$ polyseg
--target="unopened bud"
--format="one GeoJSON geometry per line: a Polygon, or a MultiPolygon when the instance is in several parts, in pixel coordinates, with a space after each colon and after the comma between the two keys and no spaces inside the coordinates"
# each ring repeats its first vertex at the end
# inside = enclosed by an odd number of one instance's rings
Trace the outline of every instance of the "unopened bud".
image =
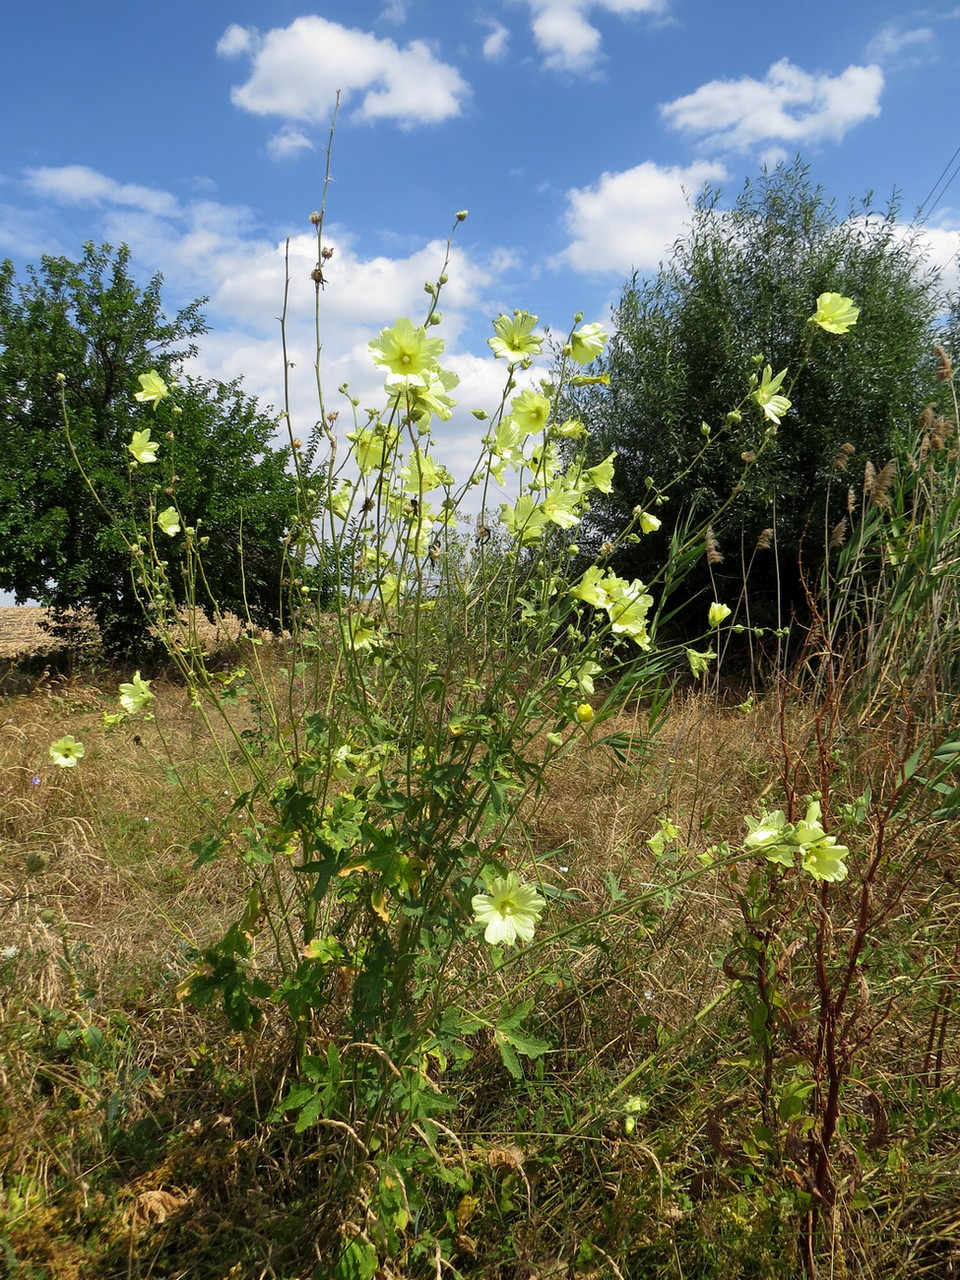
{"type": "Polygon", "coordinates": [[[461,210],[456,213],[455,217],[458,223],[462,223],[466,219],[468,215],[468,210],[461,210]]]}

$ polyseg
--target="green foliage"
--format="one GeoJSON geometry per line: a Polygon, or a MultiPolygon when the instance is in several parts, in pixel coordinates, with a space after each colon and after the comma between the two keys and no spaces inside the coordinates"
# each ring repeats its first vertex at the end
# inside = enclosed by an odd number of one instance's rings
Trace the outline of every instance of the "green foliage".
{"type": "Polygon", "coordinates": [[[829,556],[824,565],[809,644],[810,667],[822,683],[846,679],[851,703],[865,720],[893,706],[909,707],[912,715],[949,728],[955,721],[955,706],[960,687],[960,607],[956,587],[956,567],[960,553],[960,472],[957,447],[957,400],[952,365],[946,352],[939,347],[942,391],[952,399],[952,416],[937,415],[930,404],[922,413],[915,435],[900,442],[890,463],[882,470],[870,463],[854,469],[852,462],[834,473],[833,486],[848,496],[847,509],[831,531],[829,556]]]}
{"type": "MultiPolygon", "coordinates": [[[[167,320],[162,310],[160,275],[140,289],[130,274],[130,251],[86,244],[80,263],[47,256],[18,283],[11,262],[0,265],[0,588],[51,607],[66,620],[72,610],[89,608],[99,625],[108,651],[129,652],[145,640],[143,614],[131,576],[129,546],[137,523],[143,524],[155,495],[160,508],[168,504],[143,474],[129,473],[127,445],[134,430],[152,426],[157,435],[176,428],[166,448],[171,467],[165,478],[187,520],[216,532],[206,564],[207,579],[221,606],[265,622],[277,616],[284,539],[295,509],[293,484],[285,469],[289,452],[271,445],[275,424],[234,384],[187,378],[177,392],[177,420],[158,418],[147,405],[136,405],[137,375],[153,368],[167,381],[177,377],[206,326],[197,301],[167,320]],[[83,478],[63,439],[61,394],[69,417],[74,448],[88,479],[83,478]]],[[[174,599],[186,599],[185,584],[173,582],[174,599]]]]}
{"type": "MultiPolygon", "coordinates": [[[[656,509],[664,524],[660,533],[622,552],[621,565],[646,577],[662,555],[672,533],[706,521],[736,490],[737,499],[714,528],[726,563],[718,570],[723,598],[734,599],[762,530],[774,528],[783,573],[795,599],[798,557],[809,568],[823,556],[823,525],[840,519],[845,495],[835,489],[825,518],[831,462],[846,443],[882,467],[923,404],[936,394],[931,349],[937,278],[923,269],[921,250],[897,222],[895,205],[878,215],[867,202],[843,221],[819,188],[812,187],[805,167],[796,161],[747,184],[730,211],[720,209],[718,191],[708,191],[698,200],[689,234],[675,245],[672,259],[653,280],[628,282],[616,313],[617,333],[599,368],[610,375],[610,385],[583,388],[576,409],[593,432],[597,458],[617,449],[615,490],[594,500],[590,519],[599,538],[613,538],[635,505],[648,499],[648,476],[660,492],[675,482],[668,504],[656,509]],[[768,363],[788,371],[785,387],[793,404],[778,429],[776,444],[743,476],[743,457],[754,451],[763,419],[756,404],[728,415],[747,389],[747,373],[768,363]],[[860,321],[844,342],[810,340],[809,317],[823,291],[840,291],[860,306],[860,321]],[[712,429],[713,447],[698,458],[704,422],[712,429]]],[[[751,592],[770,595],[773,577],[769,551],[761,552],[751,592]]]]}

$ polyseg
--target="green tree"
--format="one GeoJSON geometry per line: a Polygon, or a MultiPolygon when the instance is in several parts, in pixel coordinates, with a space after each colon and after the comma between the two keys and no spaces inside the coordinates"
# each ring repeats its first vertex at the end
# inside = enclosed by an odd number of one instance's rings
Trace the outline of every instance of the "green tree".
{"type": "MultiPolygon", "coordinates": [[[[204,558],[207,579],[221,606],[270,622],[277,617],[286,531],[295,517],[295,486],[286,469],[290,451],[273,445],[274,423],[239,386],[181,376],[184,364],[195,352],[193,340],[207,329],[198,300],[168,319],[162,310],[159,274],[142,289],[131,278],[129,249],[86,244],[81,262],[47,256],[18,283],[11,262],[0,263],[0,588],[49,607],[64,620],[76,608],[91,610],[109,652],[130,652],[146,644],[146,629],[131,574],[129,543],[134,525],[143,528],[149,505],[166,506],[172,498],[155,490],[162,473],[149,467],[130,472],[127,446],[134,430],[152,427],[175,467],[174,493],[185,519],[211,537],[204,558]],[[154,368],[166,381],[178,379],[176,419],[134,402],[139,375],[154,368]],[[62,424],[61,393],[65,399],[74,445],[99,501],[93,497],[69,452],[62,424]]],[[[175,593],[184,587],[174,572],[175,593]]]]}
{"type": "MultiPolygon", "coordinates": [[[[724,591],[735,598],[764,529],[775,528],[781,587],[792,607],[802,598],[799,569],[813,570],[824,551],[824,530],[832,528],[846,505],[848,482],[833,464],[845,445],[854,445],[857,461],[885,465],[927,401],[935,399],[934,320],[938,308],[937,275],[925,269],[919,244],[898,223],[895,205],[876,215],[869,201],[843,220],[798,160],[747,184],[731,210],[721,209],[719,191],[707,190],[696,204],[690,233],[675,244],[671,260],[648,282],[634,275],[624,290],[616,313],[616,335],[602,366],[611,384],[584,389],[576,409],[593,432],[598,459],[616,448],[616,488],[610,496],[598,495],[591,514],[597,539],[613,538],[648,494],[647,477],[661,490],[682,476],[657,514],[664,521],[661,532],[618,550],[625,571],[651,577],[675,529],[694,527],[722,505],[743,477],[744,456],[756,451],[767,424],[757,406],[749,402],[738,421],[726,417],[749,390],[749,376],[769,361],[775,373],[786,367],[792,407],[714,530],[725,559],[715,570],[724,591]],[[811,329],[807,322],[822,291],[850,295],[861,309],[858,324],[841,339],[811,329]],[[714,442],[695,466],[690,464],[703,445],[702,423],[710,424],[714,442]]],[[[773,602],[772,549],[755,556],[750,598],[773,602]]],[[[686,585],[707,587],[706,577],[693,574],[686,585]]]]}

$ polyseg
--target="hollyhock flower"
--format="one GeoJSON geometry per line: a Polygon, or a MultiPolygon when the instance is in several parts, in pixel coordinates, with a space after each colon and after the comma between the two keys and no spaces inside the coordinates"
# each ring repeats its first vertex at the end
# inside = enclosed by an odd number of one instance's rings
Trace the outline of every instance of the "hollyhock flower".
{"type": "Polygon", "coordinates": [[[475,895],[472,900],[472,909],[477,923],[485,926],[484,938],[490,945],[515,945],[518,940],[528,942],[532,940],[539,917],[546,903],[531,885],[522,885],[516,872],[511,872],[505,877],[498,877],[491,884],[489,892],[475,895]]]}
{"type": "Polygon", "coordinates": [[[488,340],[488,344],[498,358],[505,358],[510,365],[519,364],[529,360],[532,356],[540,353],[542,345],[542,337],[532,332],[538,321],[538,316],[525,311],[515,310],[512,317],[503,313],[492,323],[497,336],[488,340]]]}
{"type": "Polygon", "coordinates": [[[850,299],[837,293],[826,292],[819,295],[817,302],[817,310],[810,319],[810,323],[818,326],[830,333],[843,334],[856,324],[861,310],[850,299]]]}
{"type": "Polygon", "coordinates": [[[49,754],[54,764],[62,768],[71,768],[75,767],[79,759],[85,755],[85,749],[82,744],[75,739],[73,735],[66,735],[50,745],[49,754]]]}
{"type": "Polygon", "coordinates": [[[155,412],[158,403],[169,395],[169,387],[154,369],[148,373],[139,375],[138,379],[142,389],[134,394],[134,399],[140,403],[152,403],[155,412]]]}

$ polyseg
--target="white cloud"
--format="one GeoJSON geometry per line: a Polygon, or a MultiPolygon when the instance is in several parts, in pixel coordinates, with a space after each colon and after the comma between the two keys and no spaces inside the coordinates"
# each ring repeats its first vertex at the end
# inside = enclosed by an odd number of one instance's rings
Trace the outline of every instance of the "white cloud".
{"type": "Polygon", "coordinates": [[[927,265],[938,270],[941,274],[941,283],[944,290],[955,292],[960,286],[960,227],[954,226],[945,223],[935,227],[925,227],[916,235],[916,241],[925,251],[927,265]]]}
{"type": "Polygon", "coordinates": [[[785,148],[775,145],[764,149],[759,153],[758,160],[762,167],[772,170],[778,165],[788,160],[789,154],[785,148]]]}
{"type": "Polygon", "coordinates": [[[867,47],[867,56],[873,62],[886,62],[896,58],[907,51],[916,51],[921,47],[929,47],[935,39],[933,30],[927,26],[903,30],[898,23],[892,22],[882,27],[867,47]]]}
{"type": "Polygon", "coordinates": [[[282,160],[294,157],[306,149],[310,150],[314,149],[314,144],[301,129],[291,125],[285,125],[279,132],[271,137],[267,143],[267,152],[273,160],[282,160]]]}
{"type": "Polygon", "coordinates": [[[747,77],[732,81],[711,81],[693,92],[659,108],[667,126],[702,137],[710,145],[744,150],[769,139],[797,144],[831,137],[839,141],[852,126],[880,114],[879,98],[885,80],[879,66],[850,66],[837,76],[813,75],[782,59],[774,64],[762,81],[747,77]]]}
{"type": "Polygon", "coordinates": [[[27,259],[36,259],[44,254],[57,256],[66,253],[66,246],[59,238],[56,232],[45,226],[34,210],[28,210],[12,204],[0,204],[0,253],[13,255],[27,259]]]}
{"type": "Polygon", "coordinates": [[[44,167],[27,170],[25,176],[26,187],[35,194],[65,204],[119,205],[141,210],[154,215],[171,216],[177,212],[177,202],[169,193],[134,184],[121,184],[84,165],[69,165],[60,167],[44,167]]]}
{"type": "Polygon", "coordinates": [[[380,20],[392,23],[396,25],[400,25],[406,20],[407,14],[405,0],[385,0],[384,6],[379,16],[380,20]]]}
{"type": "MultiPolygon", "coordinates": [[[[242,377],[245,390],[267,406],[282,408],[283,374],[279,322],[287,269],[291,280],[286,325],[291,403],[295,431],[305,439],[319,414],[314,373],[316,287],[310,276],[316,264],[316,237],[309,225],[286,241],[280,232],[267,233],[247,207],[226,205],[207,198],[175,200],[165,192],[129,186],[87,168],[32,170],[24,184],[31,196],[94,210],[85,223],[92,238],[130,245],[139,278],[163,270],[165,303],[169,312],[203,294],[212,331],[199,339],[199,355],[191,372],[228,381],[242,377]]],[[[426,304],[423,282],[436,279],[445,258],[446,240],[436,239],[401,250],[395,257],[365,251],[348,228],[328,224],[322,240],[335,252],[323,269],[328,281],[321,294],[322,371],[328,410],[345,408],[336,388],[346,382],[363,407],[383,406],[382,374],[371,364],[368,341],[400,315],[423,316],[426,304]]],[[[515,264],[506,250],[482,262],[454,244],[441,303],[448,364],[464,381],[458,397],[464,408],[442,427],[442,455],[459,475],[474,458],[482,428],[468,411],[474,407],[494,408],[502,389],[504,365],[459,350],[468,326],[485,306],[485,295],[499,272],[515,264]]],[[[0,207],[0,243],[33,257],[42,252],[70,253],[70,249],[55,242],[56,228],[65,221],[59,210],[54,218],[10,204],[0,207]],[[49,229],[34,242],[24,241],[24,233],[42,225],[49,229]]]]}
{"type": "Polygon", "coordinates": [[[258,32],[253,28],[245,28],[237,24],[231,24],[225,31],[216,45],[216,53],[224,57],[235,57],[244,54],[254,54],[259,47],[261,42],[258,32]]]}
{"type": "Polygon", "coordinates": [[[650,161],[623,172],[603,174],[595,186],[567,191],[568,209],[564,220],[574,239],[560,257],[579,271],[629,273],[632,269],[655,270],[682,230],[690,212],[690,199],[708,182],[720,182],[728,176],[723,166],[714,162],[697,162],[686,168],[660,166],[650,161]]]}
{"type": "Polygon", "coordinates": [[[483,19],[484,24],[488,26],[489,32],[483,43],[482,49],[483,55],[488,61],[498,61],[505,55],[510,32],[504,25],[493,19],[483,19]]]}
{"type": "Polygon", "coordinates": [[[532,29],[537,46],[545,54],[545,65],[551,69],[581,73],[591,71],[600,57],[602,39],[600,31],[587,20],[591,10],[599,9],[616,15],[647,13],[654,15],[662,13],[666,9],[667,0],[527,0],[532,16],[532,29]]]}
{"type": "Polygon", "coordinates": [[[328,122],[339,89],[345,104],[360,96],[354,115],[360,119],[393,118],[406,125],[440,121],[459,114],[470,89],[456,68],[437,59],[427,43],[417,40],[400,49],[394,41],[339,25],[318,16],[306,16],[261,35],[252,28],[238,36],[236,27],[228,28],[217,47],[224,56],[248,55],[252,61],[250,79],[230,92],[233,104],[256,115],[276,115],[300,122],[328,122]]]}

